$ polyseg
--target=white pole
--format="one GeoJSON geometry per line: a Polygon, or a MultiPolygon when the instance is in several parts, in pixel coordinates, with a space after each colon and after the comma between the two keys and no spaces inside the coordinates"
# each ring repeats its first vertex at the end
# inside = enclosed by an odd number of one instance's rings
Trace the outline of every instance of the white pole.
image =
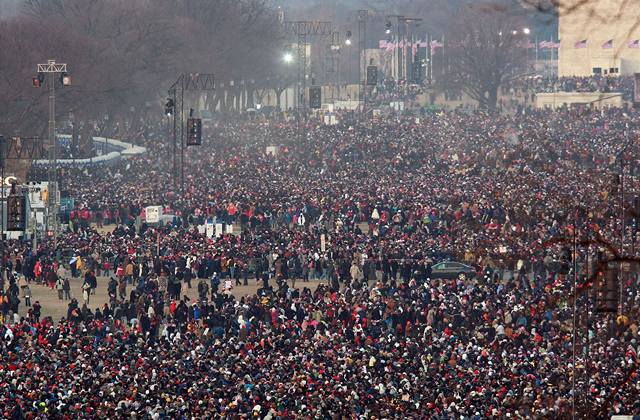
{"type": "Polygon", "coordinates": [[[56,235],[57,228],[56,223],[56,202],[57,192],[56,188],[57,168],[57,142],[55,136],[55,79],[56,73],[52,72],[50,74],[49,87],[49,131],[50,147],[52,148],[50,165],[49,194],[49,228],[56,235]]]}

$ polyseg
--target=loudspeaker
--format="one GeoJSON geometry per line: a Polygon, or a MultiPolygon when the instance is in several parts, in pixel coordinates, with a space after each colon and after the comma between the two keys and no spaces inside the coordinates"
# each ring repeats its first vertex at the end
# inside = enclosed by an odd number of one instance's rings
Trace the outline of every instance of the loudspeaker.
{"type": "Polygon", "coordinates": [[[371,65],[367,67],[367,79],[366,81],[367,85],[373,86],[377,85],[377,66],[371,65]]]}
{"type": "Polygon", "coordinates": [[[187,121],[187,146],[201,145],[202,143],[201,137],[202,127],[202,123],[201,119],[197,118],[189,118],[187,121]]]}
{"type": "Polygon", "coordinates": [[[321,95],[321,87],[318,86],[314,86],[309,88],[309,98],[310,108],[315,109],[320,109],[321,107],[322,100],[321,95]]]}
{"type": "Polygon", "coordinates": [[[14,195],[10,195],[7,199],[7,231],[24,231],[26,227],[25,220],[26,222],[26,200],[24,195],[14,195]]]}

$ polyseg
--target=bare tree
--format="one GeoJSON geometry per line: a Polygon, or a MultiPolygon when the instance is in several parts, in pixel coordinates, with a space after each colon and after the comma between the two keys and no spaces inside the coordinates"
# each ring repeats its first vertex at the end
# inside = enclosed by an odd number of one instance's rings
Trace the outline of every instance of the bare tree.
{"type": "Polygon", "coordinates": [[[497,104],[498,90],[505,81],[521,76],[523,70],[526,50],[525,40],[519,30],[523,25],[507,8],[494,4],[466,6],[458,16],[448,36],[448,49],[451,59],[451,69],[446,78],[449,84],[458,85],[461,89],[478,102],[481,108],[495,109],[497,104]]]}
{"type": "Polygon", "coordinates": [[[251,103],[252,89],[258,79],[266,77],[265,67],[272,65],[272,57],[280,56],[281,34],[275,11],[269,8],[265,0],[221,0],[217,2],[204,2],[196,0],[186,0],[180,3],[170,0],[165,0],[164,7],[177,17],[178,23],[177,33],[189,50],[179,51],[179,56],[185,54],[189,59],[184,59],[180,69],[182,72],[207,71],[215,74],[219,87],[214,94],[205,98],[208,109],[237,110],[251,103]]]}
{"type": "Polygon", "coordinates": [[[196,0],[157,0],[152,2],[147,0],[23,0],[21,16],[9,16],[0,20],[0,94],[6,99],[0,105],[0,130],[3,134],[44,135],[46,131],[46,90],[30,87],[36,64],[51,58],[67,62],[73,77],[73,86],[58,90],[58,119],[63,120],[71,114],[79,121],[105,122],[104,130],[132,131],[150,109],[157,110],[167,89],[181,72],[212,72],[225,87],[205,99],[210,110],[220,106],[239,109],[252,104],[253,92],[258,80],[272,74],[273,56],[281,56],[281,35],[275,11],[271,9],[265,0],[219,0],[215,2],[196,0]]]}

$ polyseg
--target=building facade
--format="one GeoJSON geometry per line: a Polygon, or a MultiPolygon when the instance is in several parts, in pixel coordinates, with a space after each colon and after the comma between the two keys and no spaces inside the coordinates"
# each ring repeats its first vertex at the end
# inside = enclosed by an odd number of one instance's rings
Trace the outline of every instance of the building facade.
{"type": "Polygon", "coordinates": [[[640,71],[640,0],[592,0],[582,4],[585,0],[560,0],[559,32],[560,46],[558,60],[558,75],[563,76],[587,76],[595,74],[607,75],[632,74],[640,71]]]}

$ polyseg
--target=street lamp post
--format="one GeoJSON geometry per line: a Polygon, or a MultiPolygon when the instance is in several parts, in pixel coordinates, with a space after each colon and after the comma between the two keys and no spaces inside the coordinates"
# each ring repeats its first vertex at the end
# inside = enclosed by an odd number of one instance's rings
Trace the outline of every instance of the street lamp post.
{"type": "MultiPolygon", "coordinates": [[[[283,59],[284,63],[288,66],[293,62],[294,58],[293,54],[289,51],[288,51],[284,54],[283,59]]],[[[288,89],[286,86],[284,90],[285,96],[285,110],[289,111],[288,110],[288,89]]],[[[289,75],[289,71],[288,67],[286,71],[289,75]]],[[[280,100],[279,98],[278,101],[280,100]]]]}
{"type": "Polygon", "coordinates": [[[348,48],[348,75],[346,79],[348,85],[351,81],[352,73],[352,63],[353,59],[351,46],[352,44],[351,35],[352,37],[352,33],[349,29],[346,33],[345,44],[348,48]]]}
{"type": "Polygon", "coordinates": [[[47,63],[41,64],[37,64],[37,71],[39,75],[49,74],[49,157],[48,186],[49,190],[48,205],[48,230],[53,231],[54,241],[56,237],[58,228],[57,223],[58,194],[57,175],[57,143],[55,135],[55,81],[57,75],[61,75],[60,80],[63,86],[67,86],[71,84],[71,80],[67,73],[67,63],[56,63],[55,59],[50,59],[47,63]]]}
{"type": "Polygon", "coordinates": [[[339,94],[339,85],[340,81],[339,70],[339,59],[340,45],[336,43],[332,43],[331,47],[330,47],[332,55],[332,65],[334,73],[334,79],[332,82],[333,87],[332,90],[332,100],[336,100],[336,90],[338,90],[338,96],[339,94]]]}
{"type": "Polygon", "coordinates": [[[368,10],[364,9],[358,10],[358,46],[359,44],[358,53],[358,78],[359,90],[358,101],[361,102],[361,110],[363,113],[366,109],[367,97],[366,72],[367,63],[366,52],[366,26],[368,18],[368,10]]]}
{"type": "MultiPolygon", "coordinates": [[[[529,62],[529,58],[530,36],[531,32],[530,28],[526,27],[522,30],[523,33],[526,37],[526,47],[525,49],[526,63],[527,73],[529,70],[530,65],[529,62]]],[[[534,72],[535,74],[535,67],[537,63],[537,45],[535,45],[536,55],[536,59],[533,66],[534,72]]]]}

